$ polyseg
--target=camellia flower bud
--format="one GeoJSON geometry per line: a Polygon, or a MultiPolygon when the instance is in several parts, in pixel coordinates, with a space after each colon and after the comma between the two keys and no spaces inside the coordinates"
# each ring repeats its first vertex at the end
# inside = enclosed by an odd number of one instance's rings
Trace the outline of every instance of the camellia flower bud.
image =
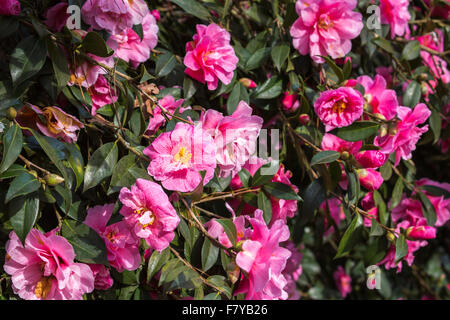
{"type": "Polygon", "coordinates": [[[301,114],[299,117],[299,122],[301,125],[305,125],[309,124],[310,120],[310,118],[308,114],[301,114]]]}
{"type": "Polygon", "coordinates": [[[341,154],[340,158],[345,161],[349,159],[350,157],[350,156],[349,152],[345,151],[344,150],[341,154]]]}
{"type": "Polygon", "coordinates": [[[387,235],[387,239],[391,242],[394,242],[396,240],[395,235],[391,232],[387,232],[386,237],[387,235]]]}
{"type": "Polygon", "coordinates": [[[436,237],[436,230],[434,227],[428,226],[414,226],[407,229],[406,235],[409,239],[416,240],[425,240],[432,239],[436,237]]]}
{"type": "Polygon", "coordinates": [[[12,121],[13,120],[16,118],[17,114],[17,112],[15,108],[12,107],[8,108],[8,109],[6,113],[7,118],[12,121]]]}
{"type": "Polygon", "coordinates": [[[256,88],[257,86],[257,84],[252,80],[248,78],[241,78],[239,81],[243,86],[249,89],[256,88]]]}
{"type": "Polygon", "coordinates": [[[386,124],[382,124],[380,127],[380,137],[385,137],[388,133],[388,126],[386,124]]]}
{"type": "Polygon", "coordinates": [[[44,176],[44,179],[47,185],[51,186],[55,186],[63,182],[64,182],[64,178],[63,178],[58,175],[51,173],[44,176]]]}
{"type": "Polygon", "coordinates": [[[355,87],[357,84],[357,80],[355,79],[348,79],[347,81],[346,79],[345,86],[348,87],[355,87]]]}

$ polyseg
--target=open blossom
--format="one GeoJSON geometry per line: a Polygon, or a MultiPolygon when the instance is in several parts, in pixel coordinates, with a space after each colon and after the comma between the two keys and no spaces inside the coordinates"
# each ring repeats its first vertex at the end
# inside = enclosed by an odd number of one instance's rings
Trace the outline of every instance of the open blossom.
{"type": "Polygon", "coordinates": [[[89,264],[90,269],[93,273],[94,279],[94,288],[97,290],[106,290],[112,287],[114,281],[113,280],[108,269],[103,265],[99,264],[89,264]]]}
{"type": "MultiPolygon", "coordinates": [[[[325,200],[327,201],[322,202],[319,208],[323,211],[329,211],[331,217],[334,221],[337,226],[339,226],[340,222],[345,219],[345,212],[344,212],[342,204],[340,200],[336,198],[333,198],[329,199],[325,200]]],[[[334,227],[332,222],[328,220],[328,219],[327,215],[324,219],[324,236],[328,236],[330,234],[334,232],[334,227]]]]}
{"type": "Polygon", "coordinates": [[[237,66],[238,60],[233,48],[230,44],[230,34],[224,29],[215,24],[207,25],[196,25],[197,34],[193,35],[193,41],[186,43],[186,54],[184,58],[184,63],[186,67],[185,73],[194,79],[202,83],[206,82],[209,90],[214,90],[218,87],[218,79],[225,84],[230,84],[237,66]]]}
{"type": "Polygon", "coordinates": [[[107,80],[103,75],[99,75],[95,84],[88,88],[88,91],[92,100],[92,107],[91,114],[96,115],[98,109],[102,108],[103,106],[111,104],[117,101],[118,97],[116,90],[111,87],[107,80]]]}
{"type": "Polygon", "coordinates": [[[388,155],[396,151],[396,157],[395,166],[399,163],[401,158],[408,161],[412,156],[412,151],[416,150],[416,145],[423,133],[428,132],[428,125],[419,128],[418,125],[425,122],[432,113],[424,103],[419,104],[413,109],[406,107],[398,106],[397,116],[400,120],[385,132],[375,138],[374,143],[377,146],[381,147],[380,151],[388,155]]]}
{"type": "Polygon", "coordinates": [[[213,138],[217,149],[216,154],[217,164],[220,169],[219,177],[226,177],[231,174],[233,175],[240,171],[242,167],[250,157],[255,152],[258,138],[263,122],[262,118],[252,114],[252,108],[245,102],[241,101],[231,116],[225,116],[221,113],[212,109],[207,110],[202,116],[201,119],[203,130],[207,131],[213,138]]]}
{"type": "Polygon", "coordinates": [[[287,282],[282,273],[286,265],[287,260],[291,255],[291,251],[280,246],[280,242],[287,241],[290,235],[287,225],[281,220],[275,221],[269,230],[263,218],[263,212],[259,209],[254,212],[254,218],[249,218],[253,231],[250,237],[242,243],[242,250],[236,255],[236,262],[239,267],[248,274],[248,278],[241,281],[238,292],[246,292],[246,300],[265,299],[279,299],[286,300],[288,296],[284,288],[287,282]]]}
{"type": "Polygon", "coordinates": [[[153,48],[156,47],[158,40],[158,27],[155,18],[151,13],[147,13],[144,17],[142,21],[143,36],[142,41],[138,34],[131,28],[125,30],[118,34],[114,34],[108,39],[107,43],[114,51],[114,56],[119,58],[127,62],[131,62],[132,66],[135,67],[140,63],[147,61],[150,57],[150,53],[153,48]]]}
{"type": "Polygon", "coordinates": [[[150,247],[160,252],[165,249],[174,238],[174,232],[180,220],[174,208],[170,202],[167,195],[159,185],[151,181],[142,179],[137,179],[136,184],[130,187],[132,189],[122,188],[120,192],[119,198],[123,206],[120,212],[125,218],[125,220],[132,228],[137,237],[145,239],[150,247]]]}
{"type": "Polygon", "coordinates": [[[13,292],[23,299],[28,300],[81,300],[84,294],[94,291],[94,277],[92,272],[88,265],[74,262],[75,254],[72,246],[66,239],[60,236],[56,235],[56,229],[44,234],[36,229],[32,229],[27,236],[24,247],[13,230],[6,244],[6,258],[3,268],[11,277],[13,292]]]}
{"type": "Polygon", "coordinates": [[[322,92],[320,96],[314,104],[314,108],[315,112],[325,126],[327,132],[335,128],[345,127],[350,125],[361,117],[363,113],[364,99],[359,92],[349,87],[342,87],[335,90],[330,90],[322,92]]]}
{"type": "Polygon", "coordinates": [[[38,107],[31,104],[26,104],[18,111],[16,119],[21,125],[32,129],[38,130],[43,134],[49,137],[60,139],[68,143],[72,143],[77,141],[77,131],[84,127],[83,123],[82,123],[74,117],[66,113],[56,106],[51,106],[43,108],[42,110],[38,107]]]}
{"type": "Polygon", "coordinates": [[[139,266],[140,262],[139,243],[138,238],[134,236],[134,235],[128,224],[122,221],[109,225],[107,224],[111,217],[114,207],[114,203],[102,206],[96,206],[89,209],[84,223],[97,232],[105,242],[107,250],[107,257],[110,265],[120,272],[124,270],[136,270],[139,266]]]}
{"type": "Polygon", "coordinates": [[[158,136],[144,152],[151,160],[148,171],[151,176],[162,183],[163,187],[169,190],[184,192],[192,192],[202,181],[201,171],[206,171],[202,184],[206,184],[213,178],[216,165],[216,146],[210,135],[202,128],[201,123],[194,126],[179,121],[172,132],[165,132],[158,136]]]}
{"type": "Polygon", "coordinates": [[[53,6],[48,9],[47,10],[44,15],[46,19],[44,22],[51,30],[59,32],[63,29],[67,22],[67,19],[71,16],[67,13],[68,3],[64,1],[53,6]]]}
{"type": "MultiPolygon", "coordinates": [[[[435,226],[439,227],[445,225],[450,219],[450,199],[443,196],[435,196],[431,195],[425,190],[422,191],[428,198],[432,204],[435,209],[437,217],[436,221],[435,226]]],[[[450,183],[442,183],[438,182],[425,178],[416,181],[416,186],[433,186],[450,192],[450,183]]]]}
{"type": "Polygon", "coordinates": [[[391,36],[392,40],[396,35],[398,36],[409,35],[410,31],[409,28],[408,23],[411,18],[408,8],[409,4],[409,0],[380,0],[380,14],[381,24],[390,24],[391,36]]]}
{"type": "Polygon", "coordinates": [[[376,115],[381,115],[387,120],[391,120],[396,116],[398,104],[396,92],[392,90],[386,88],[386,82],[385,78],[377,74],[373,80],[368,76],[362,76],[357,78],[357,82],[363,86],[365,90],[364,97],[369,107],[367,111],[376,115]]]}
{"type": "Polygon", "coordinates": [[[334,272],[333,276],[336,283],[336,285],[342,297],[345,298],[352,291],[351,282],[351,277],[347,274],[342,266],[339,266],[337,270],[334,272]]]}
{"type": "MultiPolygon", "coordinates": [[[[183,99],[175,100],[174,96],[168,95],[157,101],[158,105],[154,107],[151,111],[152,111],[150,118],[148,127],[145,134],[151,135],[155,134],[158,129],[163,125],[164,125],[166,121],[159,106],[163,108],[173,115],[178,108],[180,108],[178,112],[182,113],[189,108],[181,107],[184,101],[183,99]]],[[[170,119],[169,115],[166,116],[170,119]]]]}
{"type": "Polygon", "coordinates": [[[134,27],[132,26],[141,24],[144,17],[149,11],[148,7],[144,0],[135,0],[131,1],[123,0],[87,0],[84,4],[81,10],[83,20],[94,29],[99,30],[105,30],[112,34],[118,34],[125,30],[134,27]]]}
{"type": "Polygon", "coordinates": [[[15,16],[19,15],[21,11],[21,7],[19,1],[17,0],[2,0],[0,4],[0,15],[15,15],[15,16]]]}
{"type": "Polygon", "coordinates": [[[309,1],[311,0],[298,0],[296,4],[296,10],[299,17],[294,23],[290,29],[290,33],[293,38],[293,46],[303,55],[309,54],[314,61],[321,64],[325,60],[319,56],[330,56],[335,59],[344,57],[352,48],[351,39],[357,38],[363,28],[362,17],[360,13],[353,11],[356,7],[358,1],[354,0],[341,1],[323,0],[309,1]]]}

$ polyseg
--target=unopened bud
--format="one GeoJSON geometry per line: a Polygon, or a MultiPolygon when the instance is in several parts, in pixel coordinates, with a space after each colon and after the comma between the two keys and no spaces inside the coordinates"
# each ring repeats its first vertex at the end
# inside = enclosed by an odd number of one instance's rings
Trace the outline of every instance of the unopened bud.
{"type": "Polygon", "coordinates": [[[348,79],[347,81],[346,79],[345,86],[348,87],[355,87],[357,84],[357,80],[355,79],[348,79]]]}
{"type": "Polygon", "coordinates": [[[350,157],[350,156],[349,152],[345,151],[344,150],[341,154],[340,158],[345,161],[349,159],[350,157]]]}
{"type": "Polygon", "coordinates": [[[52,174],[47,174],[44,178],[45,181],[47,185],[51,186],[55,186],[60,184],[60,183],[64,182],[64,179],[61,177],[55,174],[51,173],[52,174]]]}
{"type": "Polygon", "coordinates": [[[17,112],[15,108],[11,107],[9,108],[8,109],[6,113],[6,117],[10,120],[11,120],[11,121],[15,119],[17,115],[17,112]]]}
{"type": "Polygon", "coordinates": [[[388,133],[388,129],[387,125],[383,124],[382,126],[381,124],[380,131],[380,136],[383,137],[387,135],[388,133]]]}
{"type": "Polygon", "coordinates": [[[243,86],[250,89],[252,88],[256,88],[257,86],[257,84],[252,80],[248,78],[241,78],[239,81],[243,86]]]}
{"type": "Polygon", "coordinates": [[[301,114],[299,117],[299,123],[302,125],[308,125],[310,121],[310,118],[308,114],[301,114]]]}
{"type": "Polygon", "coordinates": [[[384,115],[383,115],[379,113],[376,113],[372,115],[374,116],[374,117],[380,120],[386,121],[387,120],[384,115]]]}
{"type": "Polygon", "coordinates": [[[387,235],[387,239],[391,242],[394,242],[396,240],[395,235],[391,232],[387,232],[386,237],[387,235]]]}
{"type": "Polygon", "coordinates": [[[419,80],[422,81],[426,81],[428,79],[428,75],[424,73],[423,73],[419,75],[419,80]]]}

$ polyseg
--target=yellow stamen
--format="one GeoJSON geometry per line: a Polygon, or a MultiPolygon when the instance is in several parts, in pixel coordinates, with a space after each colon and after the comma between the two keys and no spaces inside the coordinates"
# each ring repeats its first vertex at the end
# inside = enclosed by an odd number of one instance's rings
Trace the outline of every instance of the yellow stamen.
{"type": "Polygon", "coordinates": [[[345,110],[347,106],[346,105],[343,101],[339,101],[335,103],[332,108],[332,111],[336,113],[340,114],[345,110]]]}
{"type": "Polygon", "coordinates": [[[51,289],[53,280],[51,277],[43,277],[36,285],[34,293],[35,293],[35,295],[38,299],[43,298],[41,299],[45,300],[51,289]]]}
{"type": "Polygon", "coordinates": [[[188,164],[192,157],[192,153],[188,152],[186,148],[185,147],[181,147],[179,151],[174,156],[174,161],[182,163],[185,165],[188,164]]]}
{"type": "Polygon", "coordinates": [[[83,76],[77,77],[73,74],[71,74],[70,77],[70,82],[78,85],[82,85],[83,81],[84,82],[86,78],[83,76]]]}

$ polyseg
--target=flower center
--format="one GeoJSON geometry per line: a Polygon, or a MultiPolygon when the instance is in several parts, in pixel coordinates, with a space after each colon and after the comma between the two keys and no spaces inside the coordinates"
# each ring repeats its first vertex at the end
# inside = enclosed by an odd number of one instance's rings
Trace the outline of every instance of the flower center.
{"type": "Polygon", "coordinates": [[[318,24],[319,28],[325,30],[327,30],[333,27],[334,25],[332,21],[330,19],[328,15],[320,17],[318,24]]]}
{"type": "Polygon", "coordinates": [[[344,101],[339,101],[335,103],[332,108],[332,111],[335,113],[341,114],[346,108],[347,106],[344,101]]]}
{"type": "Polygon", "coordinates": [[[179,151],[174,156],[174,161],[187,165],[190,161],[192,157],[192,153],[188,152],[188,151],[185,147],[181,147],[179,151]]]}
{"type": "Polygon", "coordinates": [[[51,277],[43,277],[36,285],[35,290],[34,292],[36,297],[40,299],[41,297],[44,301],[48,295],[50,291],[52,286],[53,278],[51,277]]]}
{"type": "Polygon", "coordinates": [[[133,212],[139,216],[139,222],[142,226],[143,230],[145,228],[153,225],[156,219],[155,215],[152,212],[152,211],[146,208],[141,208],[133,211],[133,212]],[[147,216],[146,214],[147,212],[147,216]]]}
{"type": "Polygon", "coordinates": [[[86,78],[84,76],[76,77],[76,75],[75,74],[71,74],[70,77],[70,82],[71,82],[77,85],[82,85],[82,84],[85,80],[86,78]]]}

